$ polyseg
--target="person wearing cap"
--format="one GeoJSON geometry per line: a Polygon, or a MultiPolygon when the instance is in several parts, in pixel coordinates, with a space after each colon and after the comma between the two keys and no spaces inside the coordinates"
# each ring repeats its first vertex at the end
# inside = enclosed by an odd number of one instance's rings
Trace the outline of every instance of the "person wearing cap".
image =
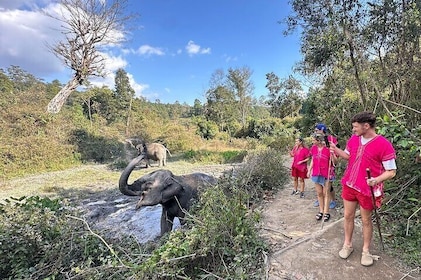
{"type": "Polygon", "coordinates": [[[293,187],[293,191],[291,195],[296,195],[300,194],[300,198],[304,198],[305,180],[308,178],[307,175],[308,170],[307,163],[310,157],[309,150],[304,144],[304,140],[300,137],[295,140],[295,144],[293,148],[290,152],[290,156],[293,157],[293,160],[291,168],[291,174],[293,178],[294,182],[293,187]],[[297,190],[300,186],[300,191],[297,190]]]}
{"type": "Polygon", "coordinates": [[[329,187],[326,183],[326,180],[329,180],[330,174],[329,167],[332,167],[331,163],[335,158],[334,154],[330,150],[326,145],[324,140],[325,136],[323,134],[315,133],[312,136],[313,141],[313,145],[310,149],[311,160],[308,170],[308,175],[314,183],[316,191],[319,204],[319,211],[316,215],[316,220],[320,221],[321,219],[325,222],[329,221],[330,217],[329,210],[329,204],[324,202],[328,199],[324,196],[328,195],[324,188],[329,187]]]}
{"type": "MultiPolygon", "coordinates": [[[[335,168],[332,164],[331,175],[331,179],[329,180],[330,190],[330,199],[329,208],[333,210],[336,206],[336,195],[335,191],[333,187],[333,182],[335,179],[335,168]]],[[[319,123],[315,125],[314,133],[318,133],[324,135],[322,136],[327,136],[327,140],[336,144],[334,145],[338,145],[338,141],[336,137],[332,136],[333,135],[327,135],[327,126],[323,123],[319,123]]],[[[319,206],[319,203],[317,199],[314,203],[314,206],[317,207],[319,206]]]]}

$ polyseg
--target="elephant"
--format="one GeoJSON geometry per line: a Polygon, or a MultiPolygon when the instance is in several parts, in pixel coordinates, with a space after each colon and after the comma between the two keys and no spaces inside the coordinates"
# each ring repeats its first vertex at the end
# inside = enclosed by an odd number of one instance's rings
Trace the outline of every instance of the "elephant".
{"type": "Polygon", "coordinates": [[[147,144],[143,143],[136,146],[136,148],[138,151],[138,155],[144,154],[145,155],[144,159],[146,160],[146,168],[151,167],[150,162],[150,160],[159,161],[159,167],[166,166],[167,155],[167,151],[170,156],[172,156],[169,150],[163,145],[159,143],[153,143],[147,144]]]}
{"type": "Polygon", "coordinates": [[[172,230],[174,218],[178,217],[181,224],[185,224],[185,211],[189,210],[192,203],[197,200],[199,194],[202,189],[217,183],[217,178],[203,173],[194,173],[178,176],[174,175],[171,171],[162,169],[151,172],[134,181],[132,184],[128,184],[128,180],[131,173],[137,164],[143,159],[144,155],[141,154],[130,162],[121,174],[119,181],[119,189],[122,194],[130,196],[141,196],[136,205],[135,209],[145,206],[152,206],[162,204],[162,210],[160,226],[161,226],[161,236],[172,230]]]}

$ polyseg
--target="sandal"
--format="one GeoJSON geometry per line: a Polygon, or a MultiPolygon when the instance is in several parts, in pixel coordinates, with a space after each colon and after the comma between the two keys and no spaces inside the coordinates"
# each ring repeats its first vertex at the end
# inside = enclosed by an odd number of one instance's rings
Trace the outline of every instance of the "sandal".
{"type": "Polygon", "coordinates": [[[323,213],[319,212],[316,216],[316,220],[318,221],[322,219],[323,215],[323,213]]]}
{"type": "Polygon", "coordinates": [[[328,213],[327,212],[324,216],[324,222],[325,222],[329,221],[330,217],[330,214],[328,213]]]}

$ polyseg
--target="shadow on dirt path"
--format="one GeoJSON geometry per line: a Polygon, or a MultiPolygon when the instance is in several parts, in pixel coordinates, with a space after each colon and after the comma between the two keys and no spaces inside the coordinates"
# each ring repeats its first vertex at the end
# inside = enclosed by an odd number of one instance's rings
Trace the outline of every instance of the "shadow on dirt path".
{"type": "Polygon", "coordinates": [[[267,262],[267,272],[266,279],[273,280],[278,279],[299,280],[328,280],[339,279],[343,280],[360,279],[380,280],[387,279],[393,280],[406,279],[421,279],[421,275],[404,269],[397,260],[389,256],[386,248],[385,252],[381,251],[376,236],[372,243],[370,252],[375,255],[379,255],[380,259],[374,262],[373,266],[365,267],[360,264],[362,245],[361,220],[357,219],[353,237],[354,251],[346,261],[342,259],[337,255],[343,244],[343,210],[342,205],[338,205],[335,209],[331,209],[331,220],[323,223],[323,229],[320,222],[316,221],[315,216],[319,210],[313,204],[316,198],[313,182],[306,180],[305,198],[301,198],[297,195],[291,195],[292,189],[292,183],[282,190],[273,198],[265,203],[263,214],[263,224],[261,229],[262,235],[270,245],[271,252],[267,262]]]}

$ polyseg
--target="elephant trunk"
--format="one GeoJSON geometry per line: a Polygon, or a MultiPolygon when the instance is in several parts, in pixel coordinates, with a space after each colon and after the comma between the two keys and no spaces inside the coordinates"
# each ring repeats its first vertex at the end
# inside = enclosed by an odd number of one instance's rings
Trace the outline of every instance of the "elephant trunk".
{"type": "Polygon", "coordinates": [[[139,196],[141,192],[139,188],[139,190],[134,189],[133,186],[128,184],[128,179],[131,173],[137,164],[144,158],[144,154],[142,154],[132,160],[127,166],[122,173],[119,180],[119,190],[120,190],[122,194],[130,196],[139,196]]]}

